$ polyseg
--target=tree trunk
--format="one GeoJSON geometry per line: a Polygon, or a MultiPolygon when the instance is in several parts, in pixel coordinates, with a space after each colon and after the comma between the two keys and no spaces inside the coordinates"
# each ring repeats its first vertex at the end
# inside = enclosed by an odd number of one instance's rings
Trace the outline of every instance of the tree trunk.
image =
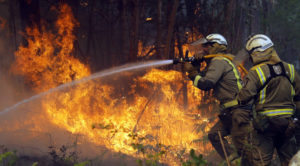
{"type": "Polygon", "coordinates": [[[167,35],[165,51],[165,54],[166,58],[171,58],[170,53],[170,47],[173,36],[174,27],[176,15],[179,2],[179,0],[175,0],[172,8],[171,14],[168,20],[169,20],[167,35]]]}
{"type": "Polygon", "coordinates": [[[234,40],[235,33],[234,22],[239,20],[234,20],[236,13],[236,11],[234,3],[236,3],[236,0],[229,0],[223,5],[227,6],[224,8],[227,9],[223,12],[225,12],[225,18],[224,22],[225,28],[224,26],[222,34],[226,37],[228,44],[229,42],[228,49],[232,51],[234,48],[232,44],[234,40]]]}
{"type": "Polygon", "coordinates": [[[185,0],[185,4],[187,11],[187,15],[188,21],[187,19],[188,23],[187,23],[188,25],[190,30],[192,31],[192,30],[194,26],[195,18],[195,14],[196,2],[195,0],[185,0]]]}
{"type": "Polygon", "coordinates": [[[156,21],[157,20],[156,24],[157,28],[156,43],[156,52],[158,59],[162,59],[161,50],[161,16],[162,4],[162,0],[157,0],[157,17],[156,21]]]}
{"type": "Polygon", "coordinates": [[[9,3],[9,36],[11,36],[11,40],[12,46],[14,46],[13,50],[17,50],[17,44],[16,29],[15,14],[14,7],[16,4],[14,0],[10,0],[9,3]]]}
{"type": "Polygon", "coordinates": [[[126,57],[128,57],[128,55],[126,49],[126,27],[125,29],[126,25],[126,6],[127,0],[120,0],[121,6],[121,26],[119,26],[119,28],[121,35],[121,41],[120,46],[121,44],[120,48],[121,47],[119,58],[120,56],[120,62],[121,64],[125,62],[126,61],[126,57]]]}
{"type": "Polygon", "coordinates": [[[260,24],[261,18],[259,15],[259,11],[258,10],[259,6],[259,2],[256,0],[250,0],[249,5],[249,34],[258,33],[259,33],[259,29],[261,28],[259,22],[260,24]]]}
{"type": "MultiPolygon", "coordinates": [[[[183,104],[185,111],[188,107],[186,106],[188,106],[188,102],[187,87],[186,81],[183,78],[182,83],[182,87],[183,85],[182,90],[183,100],[183,104]]],[[[177,46],[179,53],[179,57],[184,57],[182,47],[181,38],[180,40],[179,29],[177,25],[176,32],[177,42],[177,46]]],[[[182,77],[185,78],[185,72],[182,72],[182,77]]],[[[184,68],[182,64],[181,67],[181,71],[184,71],[184,68]]]]}
{"type": "MultiPolygon", "coordinates": [[[[89,28],[88,26],[88,33],[87,40],[86,51],[85,56],[89,56],[90,57],[95,61],[92,61],[97,63],[97,59],[95,53],[94,55],[90,55],[92,47],[91,49],[91,47],[95,44],[94,35],[94,31],[93,16],[94,12],[95,0],[92,0],[90,6],[89,4],[89,9],[88,24],[89,28]]],[[[95,49],[94,47],[93,49],[95,49]]]]}
{"type": "MultiPolygon", "coordinates": [[[[263,16],[263,19],[266,20],[268,16],[270,7],[271,6],[271,2],[264,0],[262,2],[263,7],[262,5],[263,9],[262,7],[263,11],[262,12],[263,16]]],[[[265,20],[263,23],[263,32],[266,33],[267,33],[267,25],[265,20]]]]}
{"type": "Polygon", "coordinates": [[[135,61],[136,61],[137,57],[138,49],[138,43],[139,25],[139,0],[133,0],[134,10],[131,21],[131,26],[132,26],[130,34],[130,50],[129,60],[130,62],[135,61]]]}
{"type": "Polygon", "coordinates": [[[236,8],[234,20],[233,26],[234,25],[232,37],[232,44],[231,42],[232,47],[231,47],[233,52],[238,51],[237,49],[244,48],[244,40],[246,36],[245,31],[246,33],[245,15],[244,9],[242,8],[241,7],[243,2],[239,3],[238,4],[238,0],[235,4],[235,10],[236,8]]]}

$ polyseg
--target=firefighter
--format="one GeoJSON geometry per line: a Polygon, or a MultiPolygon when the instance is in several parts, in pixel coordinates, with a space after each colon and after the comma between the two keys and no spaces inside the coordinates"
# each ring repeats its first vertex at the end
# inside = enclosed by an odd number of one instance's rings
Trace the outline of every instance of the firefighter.
{"type": "Polygon", "coordinates": [[[238,104],[236,97],[239,91],[242,87],[241,82],[241,78],[239,72],[236,67],[230,59],[233,59],[234,56],[226,53],[227,49],[227,41],[222,35],[218,34],[211,34],[206,37],[196,41],[192,45],[195,58],[199,60],[206,60],[207,66],[204,72],[199,72],[199,66],[191,64],[186,62],[184,65],[184,70],[188,72],[188,77],[193,81],[193,85],[202,90],[207,91],[213,88],[213,95],[219,102],[220,113],[218,122],[212,127],[208,134],[208,137],[211,143],[218,153],[224,160],[228,157],[227,159],[234,159],[238,157],[232,147],[228,143],[228,141],[223,137],[230,135],[232,124],[231,122],[232,120],[231,116],[232,112],[238,104]],[[211,57],[209,58],[203,58],[205,57],[211,57]],[[223,143],[224,147],[221,147],[223,143]]]}
{"type": "MultiPolygon", "coordinates": [[[[300,93],[299,76],[296,72],[293,65],[285,62],[280,59],[274,48],[273,43],[267,35],[257,34],[248,38],[246,45],[246,49],[254,66],[250,70],[248,74],[246,75],[244,85],[239,94],[238,95],[238,100],[241,106],[248,109],[243,110],[253,115],[253,125],[255,129],[251,134],[251,144],[245,145],[251,149],[251,153],[247,153],[246,157],[250,165],[270,165],[275,147],[281,163],[284,166],[288,165],[289,161],[296,152],[295,143],[292,138],[294,132],[293,117],[295,109],[295,103],[297,104],[300,100],[300,93]]],[[[246,117],[246,119],[250,119],[250,117],[246,117]]]]}

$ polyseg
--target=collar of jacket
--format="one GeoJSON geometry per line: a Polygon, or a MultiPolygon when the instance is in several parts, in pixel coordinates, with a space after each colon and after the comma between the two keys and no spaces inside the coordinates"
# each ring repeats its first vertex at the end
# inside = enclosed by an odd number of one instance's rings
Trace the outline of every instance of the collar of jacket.
{"type": "Polygon", "coordinates": [[[232,61],[233,60],[235,56],[231,54],[217,53],[219,54],[212,54],[204,56],[205,59],[220,58],[226,58],[232,61]]]}
{"type": "Polygon", "coordinates": [[[252,53],[251,58],[252,56],[254,66],[264,63],[262,64],[276,64],[280,62],[281,62],[281,60],[278,55],[274,48],[272,47],[262,52],[256,52],[252,53]]]}
{"type": "Polygon", "coordinates": [[[219,43],[214,43],[208,50],[209,54],[213,54],[224,53],[227,51],[227,46],[218,44],[219,43]]]}

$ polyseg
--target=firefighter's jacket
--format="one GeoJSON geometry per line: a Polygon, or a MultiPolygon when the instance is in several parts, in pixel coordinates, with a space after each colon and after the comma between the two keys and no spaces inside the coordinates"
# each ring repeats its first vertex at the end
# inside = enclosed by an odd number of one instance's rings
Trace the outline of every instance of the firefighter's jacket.
{"type": "Polygon", "coordinates": [[[224,57],[224,55],[233,57],[233,55],[227,54],[216,54],[216,57],[212,58],[208,64],[205,74],[203,76],[199,75],[197,75],[193,81],[195,86],[203,90],[208,90],[213,89],[213,94],[220,103],[221,105],[225,105],[225,107],[229,107],[237,104],[235,99],[239,91],[242,87],[241,82],[241,78],[239,72],[236,67],[228,58],[224,57]]]}
{"type": "Polygon", "coordinates": [[[295,110],[295,104],[300,106],[299,102],[300,100],[300,77],[296,72],[293,65],[287,63],[280,60],[276,52],[271,50],[270,55],[268,60],[264,59],[265,60],[260,61],[256,58],[254,62],[256,65],[252,67],[247,75],[246,75],[243,88],[239,92],[238,99],[241,104],[246,104],[250,102],[254,102],[255,110],[259,113],[270,117],[279,115],[289,117],[293,115],[295,110]]]}

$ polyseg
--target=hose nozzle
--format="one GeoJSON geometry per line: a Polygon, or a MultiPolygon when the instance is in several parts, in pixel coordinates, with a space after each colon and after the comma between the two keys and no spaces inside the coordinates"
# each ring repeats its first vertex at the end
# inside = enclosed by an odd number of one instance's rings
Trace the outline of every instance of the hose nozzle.
{"type": "Polygon", "coordinates": [[[193,57],[186,57],[184,58],[183,57],[179,58],[173,59],[173,64],[183,63],[187,62],[191,62],[195,61],[195,58],[193,57]]]}

